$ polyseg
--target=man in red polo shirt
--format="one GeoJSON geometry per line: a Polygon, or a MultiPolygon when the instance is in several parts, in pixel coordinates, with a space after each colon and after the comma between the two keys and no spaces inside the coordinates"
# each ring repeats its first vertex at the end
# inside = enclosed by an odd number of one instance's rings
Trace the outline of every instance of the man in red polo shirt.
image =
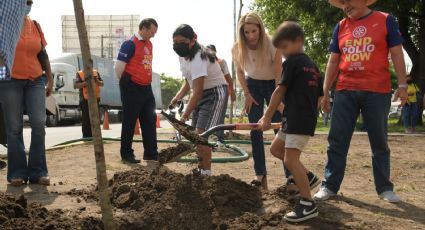
{"type": "Polygon", "coordinates": [[[156,34],[158,26],[157,22],[153,18],[142,19],[139,25],[139,31],[128,40],[123,43],[120,49],[115,67],[116,76],[120,79],[120,85],[123,110],[123,117],[121,137],[121,147],[120,152],[123,162],[128,163],[140,163],[140,160],[136,159],[132,145],[134,133],[134,129],[137,119],[139,119],[142,132],[144,151],[143,160],[157,160],[157,139],[156,126],[155,99],[153,94],[151,85],[152,79],[152,69],[153,47],[150,40],[156,34]]]}
{"type": "Polygon", "coordinates": [[[407,91],[405,65],[402,47],[403,39],[393,16],[383,12],[371,10],[368,6],[372,4],[377,0],[329,0],[330,4],[343,10],[347,16],[338,23],[335,29],[330,46],[330,55],[326,71],[324,87],[324,96],[322,106],[325,112],[329,111],[329,96],[328,92],[334,81],[338,78],[335,96],[333,103],[332,118],[328,141],[328,161],[325,168],[325,179],[319,192],[313,197],[317,200],[325,200],[334,195],[339,191],[344,175],[348,151],[358,115],[362,115],[371,146],[373,173],[376,191],[381,199],[391,202],[399,202],[400,198],[394,193],[394,187],[390,179],[390,151],[387,141],[387,133],[388,117],[392,94],[388,55],[390,54],[396,71],[398,82],[397,96],[401,98],[402,104],[406,103],[407,91]]]}

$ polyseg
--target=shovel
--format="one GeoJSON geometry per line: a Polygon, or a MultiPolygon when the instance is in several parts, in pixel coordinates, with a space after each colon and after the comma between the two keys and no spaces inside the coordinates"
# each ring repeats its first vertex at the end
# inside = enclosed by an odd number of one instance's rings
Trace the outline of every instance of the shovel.
{"type": "MultiPolygon", "coordinates": [[[[204,145],[212,147],[214,146],[207,141],[210,135],[218,131],[225,130],[251,130],[259,128],[257,123],[248,123],[224,124],[215,126],[210,128],[201,134],[197,133],[195,128],[180,121],[163,111],[161,113],[181,135],[185,137],[189,141],[193,144],[181,143],[176,147],[170,147],[175,149],[172,155],[170,155],[170,151],[168,149],[161,151],[159,155],[166,152],[167,156],[160,157],[160,163],[163,164],[175,161],[181,157],[188,154],[193,151],[194,147],[193,145],[204,145]]],[[[278,129],[281,127],[281,123],[272,123],[270,129],[278,129]]]]}

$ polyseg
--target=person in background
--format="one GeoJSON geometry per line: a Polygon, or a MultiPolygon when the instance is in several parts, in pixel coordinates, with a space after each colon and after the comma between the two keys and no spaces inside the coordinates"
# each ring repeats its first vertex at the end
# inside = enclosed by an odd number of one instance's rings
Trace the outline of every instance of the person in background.
{"type": "MultiPolygon", "coordinates": [[[[327,163],[325,167],[325,174],[321,189],[314,195],[314,199],[322,201],[336,195],[339,190],[344,177],[348,152],[351,140],[356,124],[357,117],[361,114],[370,142],[372,153],[372,163],[375,189],[381,199],[390,202],[400,202],[400,198],[394,193],[394,186],[390,179],[390,151],[387,138],[388,126],[388,116],[391,104],[392,91],[388,57],[390,53],[394,65],[398,81],[398,89],[396,95],[401,98],[402,105],[406,104],[407,94],[406,71],[402,46],[403,40],[394,17],[384,12],[374,11],[368,7],[377,0],[329,0],[330,4],[343,10],[346,15],[335,27],[330,46],[330,54],[326,70],[324,86],[324,96],[322,102],[322,109],[328,113],[330,109],[330,98],[328,93],[334,81],[338,78],[332,112],[332,119],[328,138],[327,163]]],[[[358,188],[360,192],[365,188],[358,188]]]]}
{"type": "Polygon", "coordinates": [[[130,163],[140,163],[140,160],[136,159],[132,145],[136,121],[139,119],[143,139],[144,153],[143,159],[147,161],[156,161],[158,153],[157,146],[156,116],[155,109],[156,105],[154,96],[151,85],[152,81],[152,70],[153,48],[151,40],[156,34],[158,27],[157,21],[152,18],[146,18],[141,21],[139,25],[139,32],[123,43],[120,49],[115,67],[116,76],[120,79],[120,85],[123,108],[123,117],[121,137],[121,147],[120,152],[123,162],[130,163]]]}
{"type": "MultiPolygon", "coordinates": [[[[211,44],[207,46],[206,46],[212,53],[216,58],[216,60],[220,66],[221,69],[224,75],[224,77],[228,85],[228,93],[232,102],[236,102],[236,96],[235,91],[233,85],[233,81],[226,61],[223,59],[218,58],[216,53],[216,49],[215,45],[211,44]]],[[[225,146],[224,131],[224,130],[216,132],[218,139],[215,147],[219,149],[225,146]]],[[[220,124],[224,124],[225,113],[223,116],[223,121],[220,121],[220,124]]],[[[226,113],[226,110],[223,112],[226,113]]]]}
{"type": "Polygon", "coordinates": [[[40,26],[32,20],[28,15],[30,12],[33,2],[32,0],[27,1],[26,15],[24,18],[24,24],[21,30],[21,35],[17,45],[14,62],[11,73],[11,80],[5,81],[0,81],[0,99],[4,113],[7,133],[8,151],[8,169],[7,180],[14,186],[19,186],[27,182],[36,183],[43,185],[49,185],[50,181],[48,174],[45,151],[45,123],[46,117],[45,98],[51,94],[52,90],[52,78],[50,72],[46,73],[49,82],[46,89],[42,78],[43,70],[38,55],[47,44],[45,40],[40,26]],[[29,156],[27,162],[23,138],[23,115],[24,108],[28,114],[31,131],[31,143],[29,151],[29,156]]]}
{"type": "Polygon", "coordinates": [[[403,124],[405,128],[405,132],[410,134],[416,132],[417,119],[418,115],[418,99],[417,95],[419,95],[419,87],[414,83],[413,79],[409,76],[407,78],[407,85],[408,83],[407,91],[408,95],[407,99],[407,103],[403,106],[402,111],[403,124]]]}
{"type": "Polygon", "coordinates": [[[319,70],[316,65],[304,52],[304,32],[298,23],[289,21],[285,21],[279,26],[273,38],[273,44],[282,51],[283,55],[286,59],[283,65],[283,74],[278,86],[273,93],[270,104],[265,113],[258,123],[261,129],[266,130],[271,127],[271,119],[281,101],[285,98],[285,112],[286,118],[281,128],[273,141],[272,145],[275,150],[273,155],[284,162],[285,166],[289,169],[299,190],[300,200],[294,211],[287,213],[283,218],[289,222],[301,222],[312,218],[318,216],[317,208],[312,198],[310,190],[319,185],[320,181],[313,173],[307,170],[300,160],[301,153],[308,143],[310,136],[314,136],[314,132],[317,124],[318,106],[323,93],[322,86],[323,82],[319,70]]]}
{"type": "MultiPolygon", "coordinates": [[[[0,1],[0,15],[2,15],[2,20],[0,20],[0,31],[4,31],[0,35],[0,81],[10,80],[10,70],[12,67],[15,54],[15,50],[17,42],[19,38],[20,32],[26,9],[26,0],[18,0],[14,1],[0,1]]],[[[1,99],[0,102],[0,144],[7,145],[7,139],[6,128],[4,122],[3,110],[1,108],[1,99]]],[[[6,162],[0,160],[0,169],[4,168],[7,166],[6,162]]]]}
{"type": "MultiPolygon", "coordinates": [[[[192,113],[192,126],[196,128],[197,133],[202,133],[209,128],[218,125],[224,118],[226,108],[228,99],[227,86],[224,76],[219,64],[216,60],[216,57],[209,52],[208,49],[199,44],[197,40],[197,36],[192,27],[186,24],[182,24],[176,28],[173,34],[173,49],[179,55],[180,67],[185,80],[182,86],[170,103],[172,107],[179,101],[192,89],[192,95],[180,120],[186,122],[192,113]]],[[[193,173],[208,176],[212,175],[211,166],[211,154],[212,150],[209,146],[197,145],[197,155],[200,158],[198,168],[193,173]]]]}
{"type": "MultiPolygon", "coordinates": [[[[254,12],[249,12],[241,17],[238,24],[237,40],[233,47],[232,52],[237,71],[237,77],[245,97],[245,104],[244,111],[248,114],[249,123],[257,123],[263,115],[265,102],[268,106],[272,94],[281,76],[282,55],[280,51],[275,48],[266,32],[261,18],[254,12]]],[[[263,137],[263,132],[260,130],[252,130],[250,134],[252,145],[252,151],[254,162],[255,178],[250,184],[261,187],[267,189],[267,175],[263,137]]],[[[272,122],[280,122],[282,114],[276,111],[272,118],[272,122]]]]}
{"type": "MultiPolygon", "coordinates": [[[[76,78],[74,82],[74,88],[79,89],[80,89],[80,104],[82,111],[82,130],[83,138],[87,138],[92,137],[92,133],[90,119],[88,101],[88,90],[84,72],[82,71],[78,71],[76,75],[76,78]]],[[[97,99],[97,103],[99,106],[100,98],[101,87],[103,87],[104,83],[100,76],[100,75],[97,70],[93,70],[93,76],[95,84],[95,95],[97,99]]]]}

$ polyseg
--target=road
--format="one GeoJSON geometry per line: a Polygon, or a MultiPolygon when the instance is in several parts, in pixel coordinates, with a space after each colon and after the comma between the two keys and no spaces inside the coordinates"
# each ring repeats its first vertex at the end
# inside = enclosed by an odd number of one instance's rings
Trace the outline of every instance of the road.
{"type": "MultiPolygon", "coordinates": [[[[81,125],[74,125],[76,126],[54,127],[46,127],[46,138],[45,140],[46,148],[71,140],[78,139],[82,137],[81,125]]],[[[120,137],[121,133],[121,124],[110,124],[110,130],[102,130],[102,136],[105,137],[115,138],[120,137]]],[[[23,131],[24,140],[25,146],[28,150],[31,142],[31,130],[29,127],[25,127],[23,131]]],[[[161,119],[161,128],[158,129],[158,133],[172,132],[172,126],[166,121],[161,119]]],[[[0,145],[0,154],[6,154],[6,148],[0,145]]]]}

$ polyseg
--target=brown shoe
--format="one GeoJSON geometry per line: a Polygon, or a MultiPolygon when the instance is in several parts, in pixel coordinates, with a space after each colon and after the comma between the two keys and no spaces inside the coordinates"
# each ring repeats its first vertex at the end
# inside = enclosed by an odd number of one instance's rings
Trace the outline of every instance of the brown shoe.
{"type": "Polygon", "coordinates": [[[15,179],[11,179],[10,183],[11,185],[16,187],[24,185],[26,182],[21,178],[17,178],[15,179]]]}
{"type": "Polygon", "coordinates": [[[38,181],[38,184],[41,185],[49,186],[50,184],[50,178],[48,177],[40,177],[38,181]]]}
{"type": "Polygon", "coordinates": [[[265,175],[264,175],[261,180],[261,181],[257,179],[254,179],[250,184],[255,187],[258,187],[266,191],[268,190],[267,176],[265,175]]]}

